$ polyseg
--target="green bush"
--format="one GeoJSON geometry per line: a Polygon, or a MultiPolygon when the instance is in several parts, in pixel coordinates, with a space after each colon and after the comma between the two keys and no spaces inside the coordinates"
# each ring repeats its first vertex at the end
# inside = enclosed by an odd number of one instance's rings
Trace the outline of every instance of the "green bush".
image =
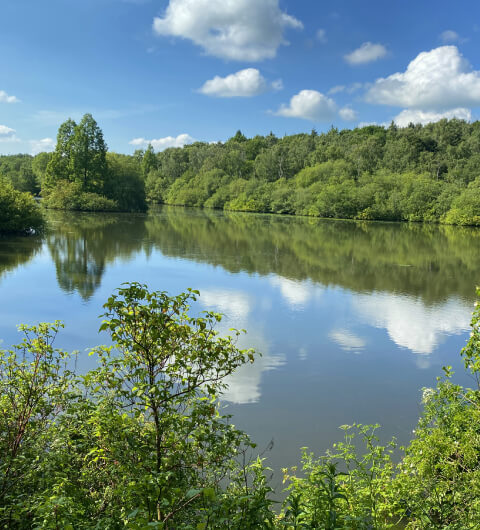
{"type": "Polygon", "coordinates": [[[480,527],[480,306],[474,310],[471,337],[462,352],[466,368],[477,386],[472,389],[453,384],[449,366],[435,388],[423,389],[424,410],[414,436],[397,465],[394,461],[395,441],[381,446],[376,433],[378,425],[341,426],[345,438],[323,456],[316,457],[304,448],[301,469],[284,469],[287,496],[280,511],[273,510],[274,494],[266,479],[268,470],[261,459],[247,460],[255,446],[220,413],[218,398],[227,376],[244,363],[253,361],[253,352],[236,349],[234,338],[220,338],[213,329],[222,317],[208,312],[199,317],[188,316],[188,303],[197,299],[195,290],[172,297],[160,292],[150,292],[141,284],[127,284],[107,301],[101,329],[109,332],[114,346],[93,349],[100,366],[79,378],[71,371],[72,356],[53,347],[60,323],[23,327],[24,342],[0,355],[0,527],[11,529],[146,529],[315,529],[377,530],[389,528],[466,530],[480,527]]]}
{"type": "Polygon", "coordinates": [[[4,179],[0,179],[0,233],[15,233],[26,234],[41,231],[44,226],[44,220],[41,212],[35,200],[30,193],[15,190],[11,184],[4,179]]]}
{"type": "Polygon", "coordinates": [[[217,398],[226,378],[240,365],[253,361],[253,352],[236,349],[234,339],[219,337],[213,327],[222,317],[210,312],[196,318],[188,316],[188,303],[197,299],[195,290],[172,298],[161,292],[150,293],[143,285],[130,284],[108,300],[101,328],[109,333],[115,347],[98,347],[91,353],[99,357],[99,367],[80,378],[70,371],[71,355],[53,348],[53,341],[61,326],[57,323],[22,328],[24,343],[7,352],[0,352],[0,527],[12,529],[43,528],[197,528],[211,519],[220,529],[225,518],[238,520],[238,528],[245,528],[244,521],[259,516],[258,510],[246,510],[250,504],[239,497],[259,489],[261,502],[268,508],[267,490],[258,467],[243,467],[238,464],[239,457],[253,444],[220,413],[217,398]],[[244,486],[244,476],[251,476],[254,486],[244,486]]]}
{"type": "Polygon", "coordinates": [[[113,200],[92,192],[82,192],[80,183],[74,182],[61,181],[48,194],[44,199],[44,206],[51,209],[64,210],[91,211],[118,211],[118,206],[117,202],[113,200]]]}
{"type": "Polygon", "coordinates": [[[469,185],[467,189],[465,190],[453,200],[451,209],[445,214],[444,222],[448,224],[480,226],[480,184],[477,180],[469,185]]]}

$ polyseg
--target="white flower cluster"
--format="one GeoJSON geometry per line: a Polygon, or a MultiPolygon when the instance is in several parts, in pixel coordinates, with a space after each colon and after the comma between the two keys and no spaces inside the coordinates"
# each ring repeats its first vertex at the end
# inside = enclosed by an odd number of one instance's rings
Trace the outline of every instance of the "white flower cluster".
{"type": "Polygon", "coordinates": [[[435,393],[435,390],[432,388],[428,388],[428,387],[423,389],[422,399],[422,403],[425,404],[429,402],[431,400],[435,393]]]}

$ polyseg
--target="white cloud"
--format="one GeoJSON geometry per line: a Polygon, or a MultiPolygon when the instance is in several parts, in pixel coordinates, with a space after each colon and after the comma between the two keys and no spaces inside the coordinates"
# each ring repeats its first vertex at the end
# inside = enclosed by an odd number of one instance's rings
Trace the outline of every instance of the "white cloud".
{"type": "Polygon", "coordinates": [[[4,125],[0,125],[0,142],[5,143],[20,142],[20,140],[16,135],[16,131],[13,129],[4,125]]]}
{"type": "Polygon", "coordinates": [[[346,90],[346,86],[344,85],[337,85],[333,87],[328,91],[329,96],[330,95],[334,95],[334,94],[342,92],[346,90]]]}
{"type": "Polygon", "coordinates": [[[5,91],[1,90],[0,91],[0,102],[3,103],[16,103],[21,101],[16,97],[14,96],[9,96],[5,91]]]}
{"type": "Polygon", "coordinates": [[[366,345],[366,341],[362,338],[345,329],[338,329],[332,330],[329,335],[330,339],[337,343],[343,350],[348,351],[358,351],[363,349],[366,345]]]}
{"type": "Polygon", "coordinates": [[[421,299],[402,295],[393,295],[386,293],[374,293],[369,295],[359,295],[354,300],[354,307],[361,318],[370,324],[378,328],[385,328],[392,341],[401,347],[407,348],[415,353],[430,354],[446,336],[466,332],[470,327],[471,308],[461,300],[453,298],[442,304],[427,306],[421,299]]]}
{"type": "Polygon", "coordinates": [[[356,121],[358,116],[358,114],[355,110],[348,106],[346,106],[339,110],[339,114],[342,119],[346,121],[356,121]]]}
{"type": "Polygon", "coordinates": [[[356,82],[349,85],[337,85],[331,88],[328,92],[329,95],[332,95],[336,93],[345,92],[349,94],[352,94],[365,86],[362,84],[364,83],[356,82]]]}
{"type": "Polygon", "coordinates": [[[29,142],[31,147],[31,154],[35,155],[41,152],[49,152],[55,149],[56,143],[54,139],[50,138],[45,138],[38,140],[32,140],[29,142]]]}
{"type": "Polygon", "coordinates": [[[326,30],[324,29],[318,29],[316,33],[316,38],[322,43],[326,43],[327,41],[326,30]]]}
{"type": "Polygon", "coordinates": [[[188,39],[204,49],[208,54],[227,59],[246,61],[257,61],[275,57],[278,47],[286,42],[283,35],[285,28],[302,29],[303,25],[299,20],[281,11],[278,0],[171,0],[163,16],[154,18],[153,27],[155,33],[164,36],[173,36],[188,39]]]}
{"type": "Polygon", "coordinates": [[[284,86],[283,87],[283,82],[281,79],[277,79],[271,83],[272,88],[274,91],[278,91],[283,90],[284,86]]]}
{"type": "Polygon", "coordinates": [[[367,92],[367,101],[374,103],[426,110],[443,110],[480,105],[480,72],[472,70],[471,66],[462,56],[456,46],[443,46],[430,51],[420,53],[408,66],[405,72],[393,74],[386,78],[379,78],[367,92]]]}
{"type": "Polygon", "coordinates": [[[440,35],[440,39],[445,43],[450,43],[458,41],[460,38],[457,32],[456,32],[452,30],[446,30],[440,35]]]}
{"type": "Polygon", "coordinates": [[[150,143],[155,151],[162,151],[168,148],[175,147],[182,147],[195,141],[195,139],[189,135],[184,133],[179,135],[176,137],[168,136],[163,138],[155,139],[148,140],[143,138],[136,138],[132,139],[129,143],[134,146],[140,148],[146,148],[150,143]]]}
{"type": "Polygon", "coordinates": [[[353,83],[345,89],[349,94],[351,94],[364,87],[363,83],[359,82],[354,82],[356,83],[353,83]]]}
{"type": "Polygon", "coordinates": [[[364,64],[375,61],[383,57],[388,53],[384,45],[378,43],[364,42],[359,48],[348,54],[343,57],[348,63],[353,65],[364,64]]]}
{"type": "Polygon", "coordinates": [[[206,81],[199,91],[203,94],[216,97],[222,97],[226,98],[233,97],[252,97],[264,93],[270,89],[277,90],[282,89],[282,81],[278,80],[272,83],[268,83],[258,70],[254,68],[247,68],[225,77],[215,76],[213,79],[206,81]]]}
{"type": "Polygon", "coordinates": [[[312,90],[303,90],[292,97],[288,105],[282,104],[278,111],[273,114],[285,117],[301,118],[317,122],[328,121],[334,119],[336,112],[336,105],[334,101],[318,91],[312,90]]]}
{"type": "Polygon", "coordinates": [[[0,125],[0,138],[4,139],[5,138],[10,138],[14,136],[16,132],[15,130],[4,125],[0,125]]]}
{"type": "Polygon", "coordinates": [[[419,123],[424,125],[428,123],[436,122],[444,118],[449,119],[456,118],[468,121],[471,121],[471,110],[464,108],[458,108],[443,112],[425,111],[417,109],[406,109],[399,113],[394,119],[396,124],[401,127],[405,127],[412,123],[416,124],[419,123]]]}

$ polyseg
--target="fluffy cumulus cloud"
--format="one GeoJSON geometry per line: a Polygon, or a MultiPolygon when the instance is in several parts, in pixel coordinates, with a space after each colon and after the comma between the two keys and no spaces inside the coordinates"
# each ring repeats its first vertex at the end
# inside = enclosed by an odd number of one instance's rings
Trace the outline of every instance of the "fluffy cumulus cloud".
{"type": "Polygon", "coordinates": [[[54,139],[50,138],[45,138],[38,140],[31,140],[30,142],[31,150],[31,154],[35,155],[41,152],[49,152],[54,150],[56,144],[54,139]]]}
{"type": "Polygon", "coordinates": [[[199,91],[204,94],[209,96],[226,98],[233,97],[250,97],[258,95],[272,89],[277,90],[282,89],[282,82],[279,80],[269,83],[256,68],[247,68],[225,77],[215,76],[213,79],[206,81],[199,91]]]}
{"type": "Polygon", "coordinates": [[[456,46],[442,46],[427,52],[420,53],[408,66],[405,72],[396,73],[384,78],[378,79],[368,91],[366,97],[369,102],[429,111],[443,111],[480,105],[480,71],[474,71],[470,65],[462,56],[456,46]]]}
{"type": "Polygon", "coordinates": [[[384,45],[378,43],[364,42],[359,48],[348,54],[343,57],[349,64],[354,65],[364,64],[368,63],[373,62],[384,57],[388,53],[384,45]]]}
{"type": "Polygon", "coordinates": [[[348,106],[346,106],[339,110],[339,116],[345,121],[356,121],[358,116],[357,112],[355,110],[348,106]]]}
{"type": "Polygon", "coordinates": [[[17,138],[15,129],[13,129],[4,125],[0,125],[0,142],[17,142],[21,141],[17,138]]]}
{"type": "Polygon", "coordinates": [[[2,90],[0,90],[0,102],[3,103],[16,103],[20,101],[17,97],[9,95],[4,91],[2,90]]]}
{"type": "Polygon", "coordinates": [[[306,119],[316,122],[320,122],[332,120],[335,117],[337,108],[335,103],[332,99],[317,91],[313,90],[303,90],[292,97],[289,104],[282,104],[280,108],[274,114],[278,116],[298,118],[306,119]]]}
{"type": "Polygon", "coordinates": [[[175,147],[183,147],[183,146],[194,142],[196,140],[188,134],[181,134],[176,137],[169,136],[157,139],[148,140],[144,138],[135,138],[128,143],[138,148],[145,148],[149,145],[151,145],[155,151],[162,151],[168,148],[175,147]]]}
{"type": "Polygon", "coordinates": [[[15,130],[4,125],[0,125],[0,138],[9,138],[15,135],[15,130]]]}
{"type": "Polygon", "coordinates": [[[471,119],[471,110],[464,108],[459,108],[453,109],[444,112],[424,111],[417,109],[406,109],[399,113],[394,119],[396,124],[401,127],[406,127],[411,123],[424,125],[428,123],[436,122],[444,118],[449,119],[456,118],[468,121],[471,119]]]}
{"type": "Polygon", "coordinates": [[[245,61],[257,61],[275,57],[278,47],[287,43],[284,37],[284,31],[288,28],[300,29],[304,26],[299,20],[281,11],[278,0],[171,0],[163,16],[154,18],[153,29],[157,35],[178,37],[188,39],[205,50],[207,54],[227,59],[245,61]]]}

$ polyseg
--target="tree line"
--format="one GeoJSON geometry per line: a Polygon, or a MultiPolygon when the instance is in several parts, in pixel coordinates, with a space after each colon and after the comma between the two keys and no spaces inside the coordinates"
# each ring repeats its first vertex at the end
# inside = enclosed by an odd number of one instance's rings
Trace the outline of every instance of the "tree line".
{"type": "Polygon", "coordinates": [[[405,128],[398,128],[393,122],[389,127],[373,126],[341,131],[333,128],[326,133],[299,134],[278,139],[273,134],[247,139],[239,132],[224,144],[193,144],[180,149],[170,149],[155,155],[149,149],[143,153],[147,200],[176,205],[199,206],[237,211],[250,211],[323,217],[409,221],[426,221],[480,225],[480,122],[468,123],[453,118],[424,126],[412,124],[405,128]]]}
{"type": "Polygon", "coordinates": [[[349,218],[370,220],[421,221],[465,225],[480,225],[480,122],[468,123],[459,119],[445,120],[423,126],[419,124],[400,128],[393,123],[388,127],[372,125],[350,130],[331,129],[325,133],[298,134],[277,138],[273,133],[248,139],[239,131],[226,142],[211,143],[199,142],[179,148],[170,148],[156,154],[151,145],[130,155],[108,153],[101,129],[89,113],[78,124],[69,119],[59,127],[55,152],[35,155],[0,156],[0,173],[18,190],[43,195],[47,207],[60,209],[144,211],[147,202],[221,209],[235,211],[248,211],[333,218],[349,218]]]}

